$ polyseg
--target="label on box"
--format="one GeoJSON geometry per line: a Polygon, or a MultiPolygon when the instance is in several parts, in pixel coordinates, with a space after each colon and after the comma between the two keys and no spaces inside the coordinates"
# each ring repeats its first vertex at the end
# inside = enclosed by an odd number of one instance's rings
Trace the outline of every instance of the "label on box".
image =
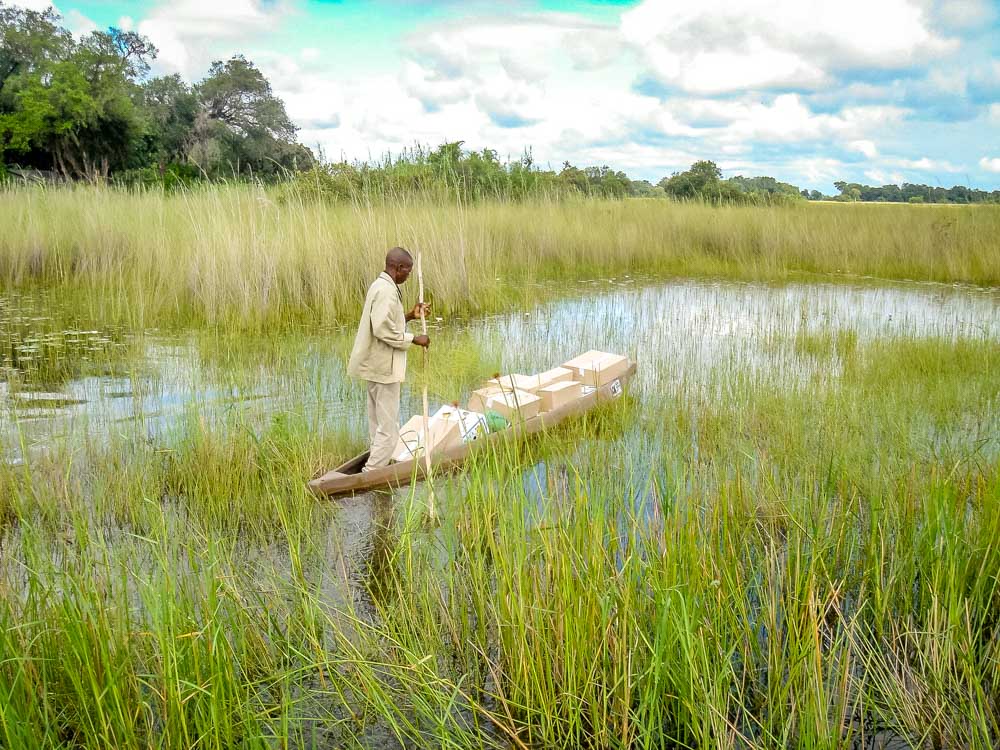
{"type": "Polygon", "coordinates": [[[598,389],[594,386],[584,385],[582,388],[583,395],[588,395],[596,391],[598,389]]]}
{"type": "Polygon", "coordinates": [[[617,397],[621,395],[623,389],[621,383],[620,379],[615,379],[610,385],[609,390],[612,397],[617,397]]]}

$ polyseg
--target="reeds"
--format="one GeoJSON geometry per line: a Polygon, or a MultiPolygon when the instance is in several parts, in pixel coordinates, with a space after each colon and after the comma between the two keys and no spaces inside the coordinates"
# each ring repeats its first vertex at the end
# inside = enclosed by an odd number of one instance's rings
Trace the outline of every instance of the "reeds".
{"type": "Polygon", "coordinates": [[[209,322],[254,327],[299,320],[337,322],[353,321],[355,296],[369,283],[387,248],[398,244],[421,246],[427,258],[427,281],[438,313],[472,313],[517,308],[538,298],[531,283],[623,274],[700,275],[779,280],[810,273],[986,284],[1000,283],[1000,209],[993,207],[810,204],[769,207],[715,207],[658,200],[489,202],[469,206],[408,201],[331,205],[298,199],[280,200],[271,190],[252,186],[226,186],[170,194],[91,188],[6,190],[0,203],[0,284],[9,288],[30,285],[54,288],[96,318],[139,326],[209,322]]]}
{"type": "MultiPolygon", "coordinates": [[[[422,525],[423,488],[345,505],[316,502],[304,489],[309,473],[357,447],[336,426],[288,414],[257,420],[236,409],[219,418],[194,405],[170,432],[151,439],[140,430],[79,448],[57,441],[49,455],[19,466],[0,465],[0,653],[0,744],[11,747],[367,747],[388,737],[412,747],[852,748],[899,737],[915,747],[994,747],[1000,739],[1000,619],[999,348],[991,337],[861,339],[845,334],[804,338],[790,328],[779,346],[804,362],[837,361],[829,377],[788,383],[779,372],[749,378],[736,365],[702,373],[704,384],[651,378],[630,397],[539,438],[484,454],[451,481],[437,479],[440,525],[422,525]],[[372,533],[359,558],[345,546],[360,512],[371,513],[372,533]]],[[[491,356],[466,354],[470,371],[491,356]]]]}

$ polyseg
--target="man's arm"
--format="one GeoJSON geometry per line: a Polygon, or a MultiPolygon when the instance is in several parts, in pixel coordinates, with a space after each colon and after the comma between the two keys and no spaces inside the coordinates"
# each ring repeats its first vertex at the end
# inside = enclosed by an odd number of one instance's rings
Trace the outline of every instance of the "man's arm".
{"type": "Polygon", "coordinates": [[[387,288],[377,289],[371,312],[371,321],[374,336],[384,343],[394,348],[404,350],[409,348],[415,336],[407,332],[399,325],[393,313],[394,306],[399,304],[398,297],[387,288]]]}

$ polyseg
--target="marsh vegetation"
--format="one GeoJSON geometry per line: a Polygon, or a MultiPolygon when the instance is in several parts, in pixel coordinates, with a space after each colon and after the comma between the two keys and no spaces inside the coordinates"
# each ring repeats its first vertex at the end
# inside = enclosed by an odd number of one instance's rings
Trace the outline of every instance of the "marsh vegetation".
{"type": "Polygon", "coordinates": [[[159,191],[133,193],[89,188],[16,190],[3,193],[0,203],[0,278],[6,288],[42,287],[77,300],[74,308],[88,317],[135,328],[207,324],[244,328],[279,326],[287,322],[353,322],[357,297],[386,248],[399,243],[421,249],[427,259],[427,283],[440,314],[452,315],[520,309],[538,300],[533,284],[628,275],[724,277],[758,280],[800,280],[810,273],[992,285],[1000,283],[1000,209],[990,206],[875,206],[869,205],[713,206],[649,200],[536,201],[525,203],[438,204],[388,196],[383,201],[337,205],[285,196],[262,187],[236,186],[165,193],[159,191]]]}
{"type": "Polygon", "coordinates": [[[321,205],[247,186],[169,194],[84,189],[12,191],[0,203],[0,271],[6,291],[0,309],[0,402],[0,745],[13,748],[452,747],[736,748],[993,747],[1000,739],[1000,472],[1000,296],[999,213],[993,208],[815,205],[716,208],[648,201],[456,205],[321,205]],[[363,446],[362,393],[342,376],[358,301],[381,251],[398,242],[420,247],[438,316],[428,372],[415,357],[403,411],[415,412],[417,387],[426,378],[439,402],[460,398],[489,373],[550,366],[592,346],[630,354],[641,366],[628,396],[581,421],[482,457],[461,474],[435,479],[439,524],[425,524],[426,487],[323,503],[307,494],[305,481],[363,446]]]}

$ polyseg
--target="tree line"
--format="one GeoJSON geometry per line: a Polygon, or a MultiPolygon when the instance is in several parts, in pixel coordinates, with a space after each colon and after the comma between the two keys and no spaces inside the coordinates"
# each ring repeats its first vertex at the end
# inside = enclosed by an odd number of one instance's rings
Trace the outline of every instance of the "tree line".
{"type": "MultiPolygon", "coordinates": [[[[1000,190],[986,191],[958,185],[948,188],[909,183],[904,182],[902,185],[890,184],[877,187],[837,180],[834,185],[840,193],[832,200],[871,202],[962,204],[991,203],[1000,203],[1000,190]]],[[[811,191],[806,197],[813,200],[825,198],[817,191],[811,191]]]]}
{"type": "Polygon", "coordinates": [[[111,176],[128,180],[178,181],[252,175],[265,178],[291,170],[311,167],[314,161],[311,151],[295,141],[296,129],[265,76],[243,56],[213,63],[204,79],[191,86],[177,75],[149,78],[150,65],[158,53],[154,45],[140,34],[112,27],[77,39],[65,28],[52,8],[41,12],[12,7],[0,2],[0,163],[55,174],[66,179],[106,180],[111,176]]]}
{"type": "Polygon", "coordinates": [[[722,178],[721,170],[713,161],[698,161],[688,170],[664,178],[655,185],[646,180],[632,180],[625,173],[606,166],[579,168],[565,161],[560,170],[544,169],[535,164],[529,151],[519,159],[502,161],[495,150],[465,151],[461,140],[430,150],[417,147],[375,163],[318,163],[311,169],[298,173],[285,187],[298,195],[334,200],[391,199],[406,195],[418,194],[439,198],[471,201],[485,199],[517,200],[533,197],[666,198],[724,204],[770,204],[803,200],[798,187],[766,176],[722,178]]]}
{"type": "Polygon", "coordinates": [[[638,197],[701,201],[717,204],[770,204],[806,200],[960,203],[1000,202],[1000,191],[989,192],[958,186],[948,189],[910,184],[875,187],[836,181],[837,196],[799,188],[769,176],[724,178],[715,161],[702,160],[653,184],[605,166],[578,167],[566,162],[557,170],[537,165],[529,150],[519,158],[502,160],[495,149],[465,150],[460,140],[430,149],[418,146],[375,162],[326,162],[296,140],[297,130],[264,74],[242,55],[213,63],[202,80],[190,85],[178,75],[149,77],[158,49],[139,33],[113,27],[75,39],[52,8],[41,12],[12,7],[0,0],[0,179],[6,174],[171,188],[199,181],[252,180],[282,183],[282,193],[333,200],[392,198],[414,194],[454,200],[521,199],[538,196],[638,197]]]}

